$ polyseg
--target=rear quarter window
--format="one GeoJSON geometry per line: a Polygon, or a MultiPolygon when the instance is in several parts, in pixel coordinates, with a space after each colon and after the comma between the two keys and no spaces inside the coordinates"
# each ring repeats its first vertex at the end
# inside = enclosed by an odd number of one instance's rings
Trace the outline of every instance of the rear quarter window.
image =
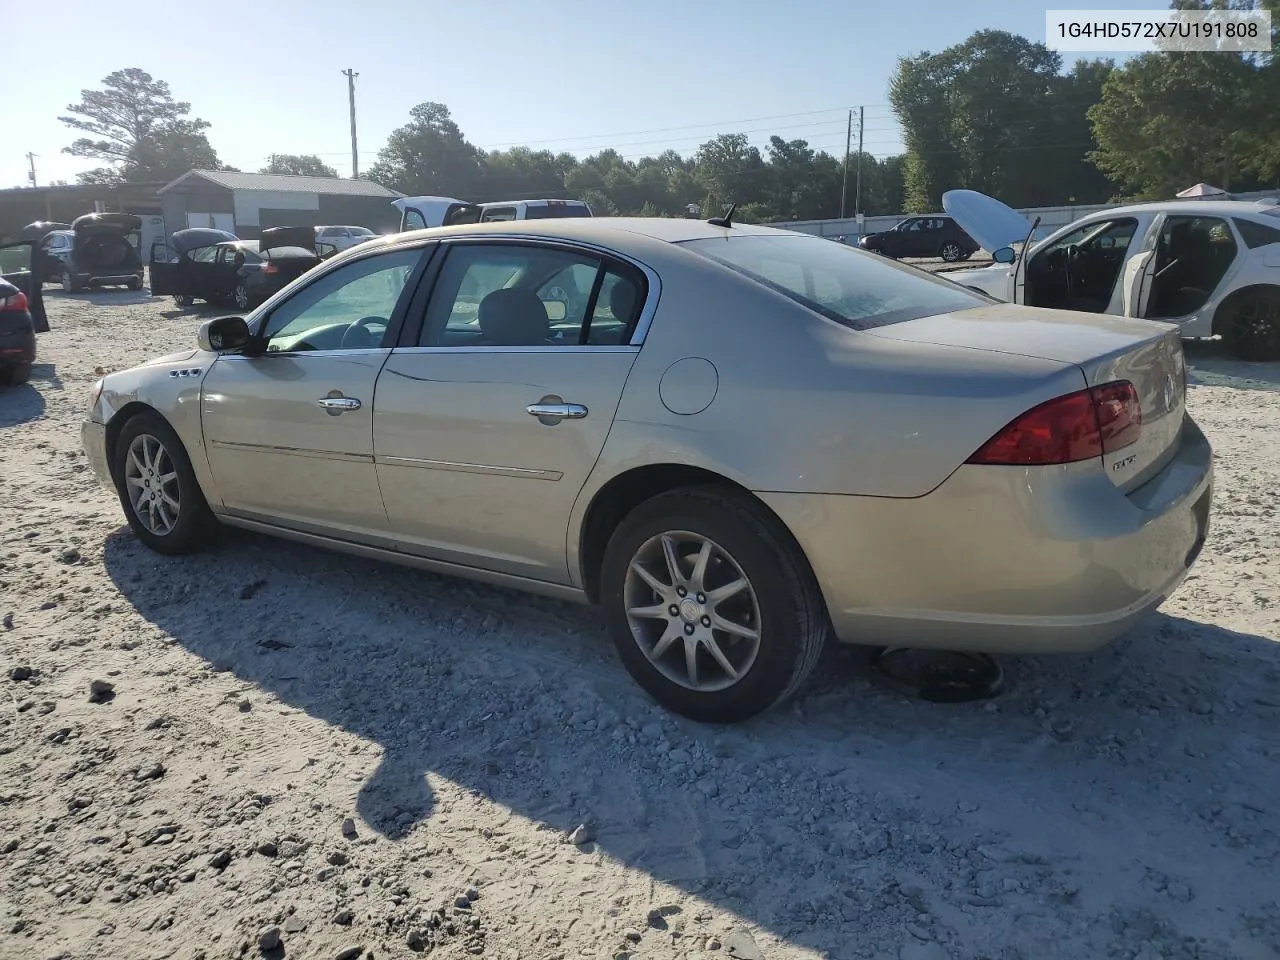
{"type": "Polygon", "coordinates": [[[929,273],[828,240],[797,234],[793,236],[750,235],[682,242],[682,246],[745,276],[834,321],[856,329],[866,329],[990,304],[992,300],[929,273]]]}

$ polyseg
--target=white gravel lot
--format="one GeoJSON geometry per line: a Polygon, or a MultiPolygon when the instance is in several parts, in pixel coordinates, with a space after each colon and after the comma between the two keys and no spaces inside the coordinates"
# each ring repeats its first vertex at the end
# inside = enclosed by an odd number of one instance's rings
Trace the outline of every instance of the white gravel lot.
{"type": "Polygon", "coordinates": [[[1217,489],[1211,537],[1192,577],[1152,620],[1095,655],[1006,661],[1006,691],[987,704],[931,705],[892,693],[851,650],[833,650],[793,706],[732,729],[701,728],[656,710],[618,665],[594,611],[232,532],[215,551],[173,561],[147,552],[129,533],[116,500],[96,485],[80,451],[79,425],[96,368],[117,369],[191,344],[199,316],[143,294],[106,292],[74,297],[48,292],[50,322],[32,384],[0,393],[0,958],[147,958],[293,957],[487,956],[513,960],[704,957],[1091,960],[1095,958],[1274,958],[1280,956],[1280,519],[1280,365],[1240,365],[1210,345],[1192,346],[1192,410],[1217,448],[1217,489]],[[585,823],[596,840],[573,845],[566,835],[585,823]],[[93,680],[110,682],[114,697],[89,699],[93,680]]]}

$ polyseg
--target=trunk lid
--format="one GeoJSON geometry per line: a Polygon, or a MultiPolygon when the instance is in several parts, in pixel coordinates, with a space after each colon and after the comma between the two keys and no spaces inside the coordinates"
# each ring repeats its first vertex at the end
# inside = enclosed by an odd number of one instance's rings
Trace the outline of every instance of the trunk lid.
{"type": "Polygon", "coordinates": [[[1131,382],[1138,392],[1142,415],[1141,435],[1136,442],[1102,458],[1110,482],[1129,492],[1161,470],[1174,455],[1180,442],[1185,411],[1186,369],[1179,329],[1174,325],[1114,316],[1032,308],[1002,304],[917,319],[864,331],[868,335],[901,341],[935,344],[1059,361],[1077,365],[1090,388],[1122,379],[1131,382]]]}
{"type": "Polygon", "coordinates": [[[261,231],[259,242],[259,250],[264,252],[270,249],[286,247],[297,247],[315,252],[315,227],[281,226],[265,229],[261,231]]]}
{"type": "Polygon", "coordinates": [[[139,231],[141,227],[141,218],[135,215],[126,213],[95,213],[84,215],[75,219],[72,224],[72,228],[77,235],[82,235],[100,233],[114,233],[123,234],[139,231]]]}

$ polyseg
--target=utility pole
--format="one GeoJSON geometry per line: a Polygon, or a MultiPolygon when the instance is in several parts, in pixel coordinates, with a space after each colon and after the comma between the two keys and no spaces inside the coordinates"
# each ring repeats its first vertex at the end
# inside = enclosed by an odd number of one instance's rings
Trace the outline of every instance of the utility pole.
{"type": "Polygon", "coordinates": [[[29,151],[26,155],[29,163],[29,171],[28,178],[33,188],[37,186],[37,182],[36,171],[34,162],[35,154],[29,151]]]}
{"type": "MultiPolygon", "coordinates": [[[[855,193],[855,217],[861,217],[860,195],[861,191],[861,181],[863,154],[864,117],[865,106],[859,106],[859,141],[855,193]]],[[[862,236],[862,223],[858,223],[859,240],[862,236]]]]}
{"type": "Polygon", "coordinates": [[[349,96],[350,126],[352,161],[352,179],[358,179],[359,174],[356,119],[355,92],[355,79],[360,75],[351,68],[341,71],[348,78],[349,96]]]}
{"type": "Polygon", "coordinates": [[[852,111],[850,108],[848,116],[846,143],[842,176],[842,187],[840,207],[840,218],[844,220],[846,213],[846,201],[849,157],[851,141],[852,121],[852,111]]]}

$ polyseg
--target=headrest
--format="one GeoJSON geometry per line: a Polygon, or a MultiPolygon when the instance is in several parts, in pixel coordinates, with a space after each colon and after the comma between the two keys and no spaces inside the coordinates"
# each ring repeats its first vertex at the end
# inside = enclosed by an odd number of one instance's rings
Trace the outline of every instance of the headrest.
{"type": "Polygon", "coordinates": [[[611,311],[615,319],[624,324],[630,321],[637,299],[637,291],[634,285],[628,280],[619,278],[612,287],[609,298],[611,311]]]}
{"type": "Polygon", "coordinates": [[[530,290],[519,288],[504,288],[489,293],[481,302],[478,309],[478,324],[487,341],[494,345],[509,345],[513,346],[536,345],[546,340],[550,334],[550,323],[544,303],[530,290]]]}

